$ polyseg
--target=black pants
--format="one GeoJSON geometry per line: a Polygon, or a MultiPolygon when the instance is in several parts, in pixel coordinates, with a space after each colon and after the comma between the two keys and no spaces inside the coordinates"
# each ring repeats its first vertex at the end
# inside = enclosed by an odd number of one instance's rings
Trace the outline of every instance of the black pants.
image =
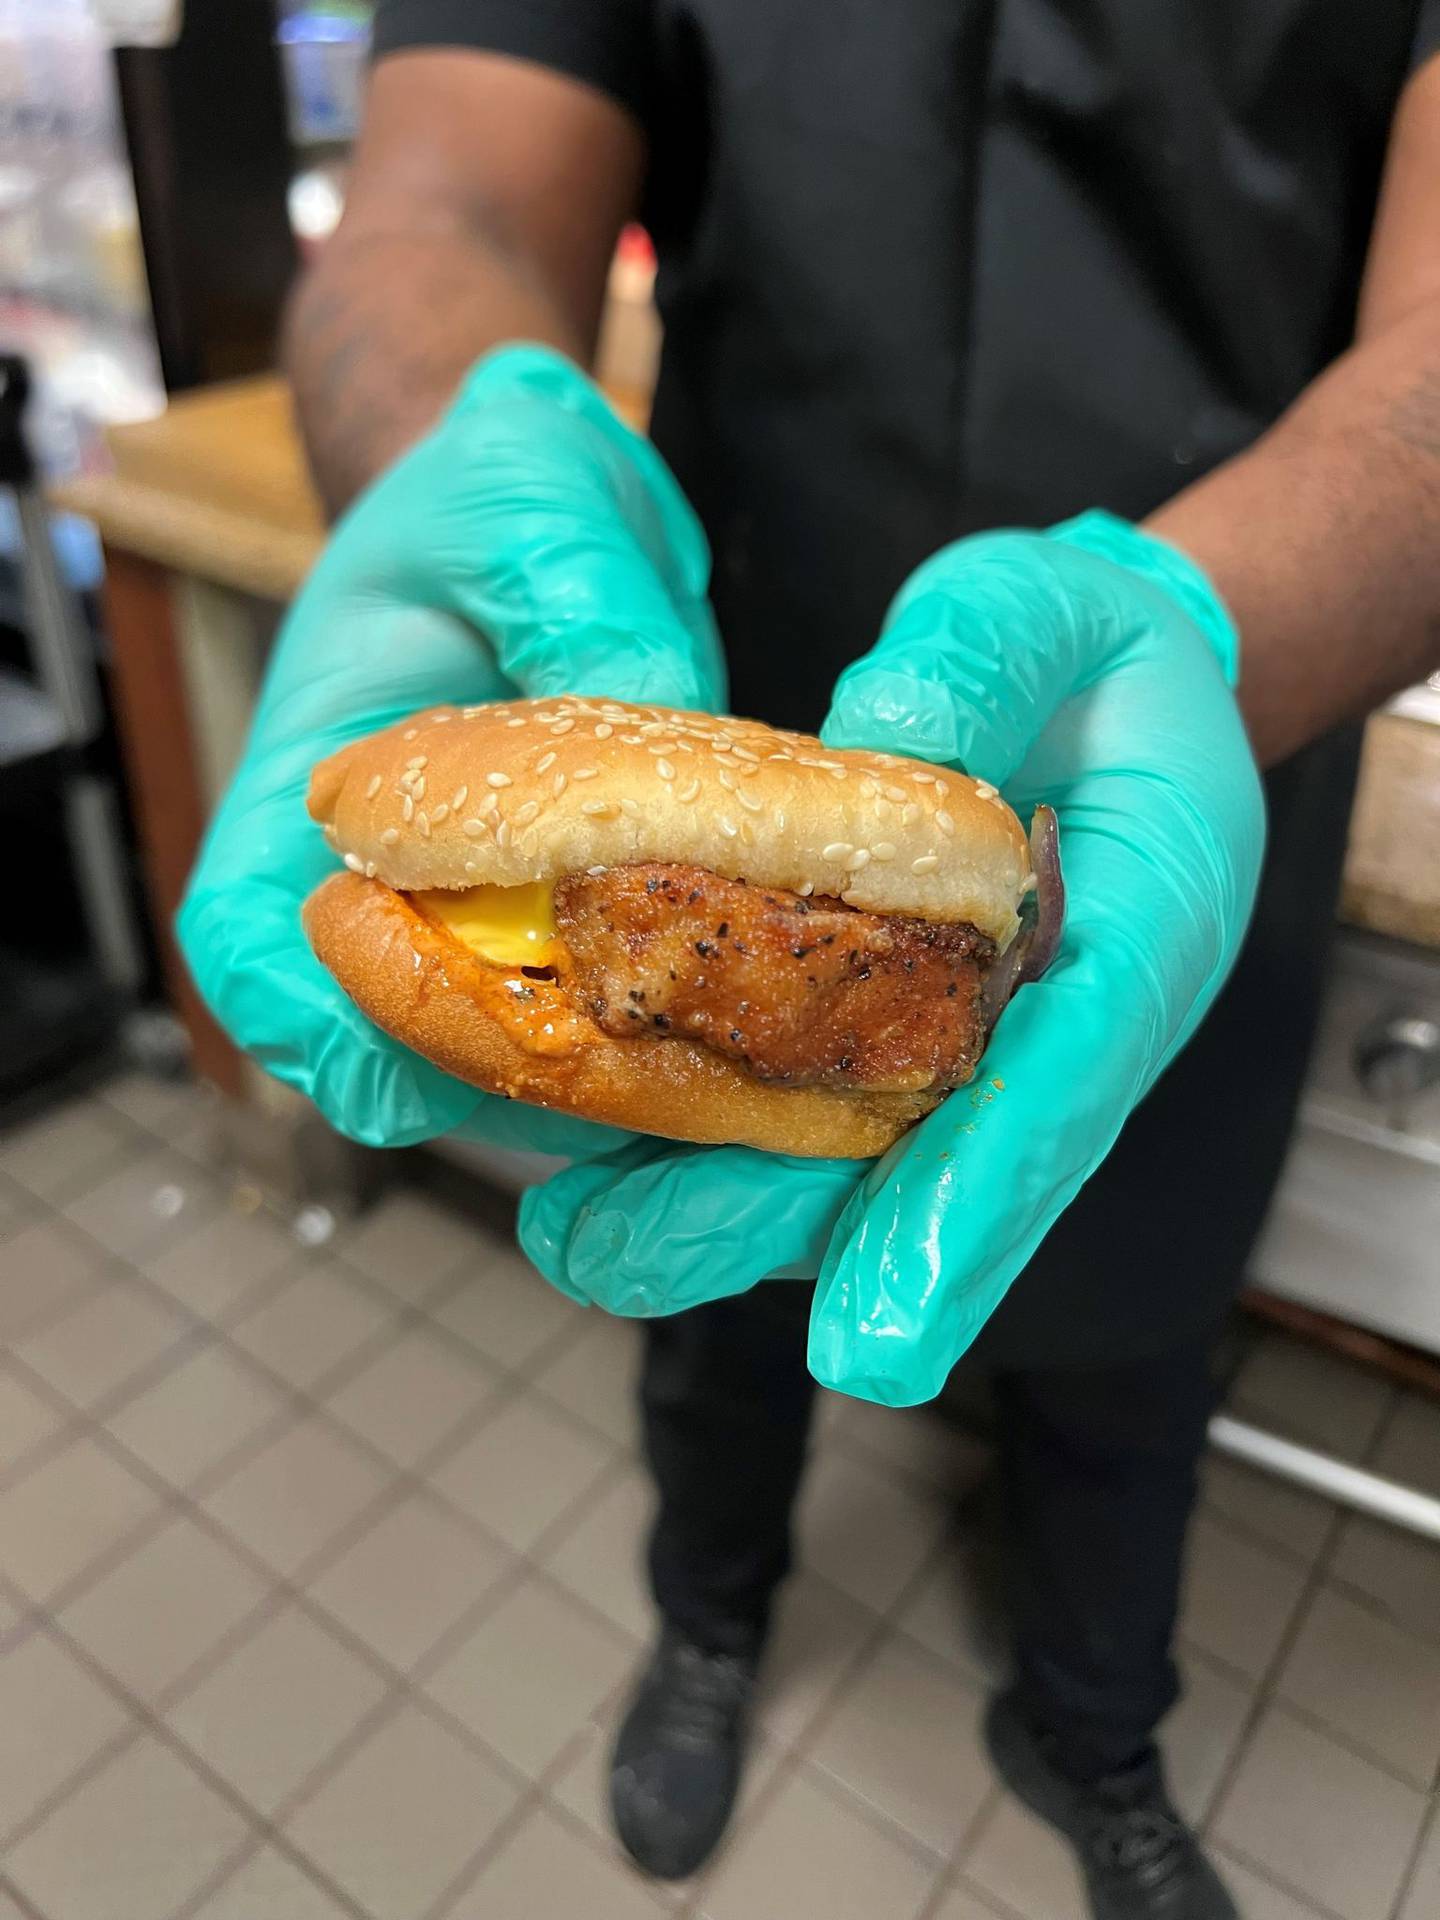
{"type": "MultiPolygon", "coordinates": [[[[1140,1362],[1097,1370],[1004,1371],[994,1375],[1001,1470],[1010,1530],[1011,1604],[1018,1681],[1025,1705],[1060,1738],[1063,1763],[1078,1774],[1104,1772],[1142,1751],[1178,1692],[1171,1650],[1185,1531],[1195,1494],[1196,1465],[1213,1399],[1208,1338],[1192,1337],[1184,1346],[1140,1362]]],[[[662,1614],[716,1650],[745,1651],[763,1638],[773,1592],[790,1565],[790,1515],[802,1473],[815,1390],[805,1365],[805,1328],[811,1289],[799,1282],[776,1282],[741,1297],[650,1324],[642,1392],[647,1448],[662,1500],[649,1551],[653,1588],[662,1614]]]]}

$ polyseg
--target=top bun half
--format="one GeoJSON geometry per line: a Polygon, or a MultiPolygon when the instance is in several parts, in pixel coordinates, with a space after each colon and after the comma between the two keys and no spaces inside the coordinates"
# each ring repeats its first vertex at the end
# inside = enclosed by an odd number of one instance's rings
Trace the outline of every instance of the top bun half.
{"type": "Polygon", "coordinates": [[[728,878],[800,892],[833,895],[864,911],[972,924],[1003,947],[1014,934],[1031,870],[1025,830],[993,787],[951,770],[891,754],[827,748],[816,738],[741,719],[573,697],[427,710],[347,747],[313,769],[307,806],[349,867],[403,891],[556,881],[569,872],[636,862],[694,864],[728,878]]]}

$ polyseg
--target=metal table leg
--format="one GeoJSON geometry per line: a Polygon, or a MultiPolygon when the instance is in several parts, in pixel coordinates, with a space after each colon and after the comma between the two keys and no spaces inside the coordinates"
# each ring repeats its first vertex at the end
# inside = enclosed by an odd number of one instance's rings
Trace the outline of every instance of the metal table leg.
{"type": "Polygon", "coordinates": [[[1209,1425],[1209,1440],[1216,1450],[1319,1493],[1343,1505],[1440,1542],[1440,1499],[1397,1483],[1346,1462],[1275,1435],[1227,1414],[1216,1414],[1209,1425]]]}

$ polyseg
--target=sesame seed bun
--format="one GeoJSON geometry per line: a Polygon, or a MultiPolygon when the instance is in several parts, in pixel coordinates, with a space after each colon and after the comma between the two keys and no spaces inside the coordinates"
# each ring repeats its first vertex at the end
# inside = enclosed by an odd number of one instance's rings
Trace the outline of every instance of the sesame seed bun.
{"type": "Polygon", "coordinates": [[[313,770],[308,805],[351,870],[403,891],[548,881],[591,868],[655,860],[702,866],[724,877],[798,892],[836,895],[861,910],[973,925],[1003,948],[1014,935],[1031,868],[1025,831],[994,788],[945,768],[888,754],[826,748],[818,739],[745,720],[569,697],[427,711],[340,751],[313,770]]]}
{"type": "Polygon", "coordinates": [[[526,998],[517,997],[514,971],[490,967],[416,910],[402,894],[375,880],[342,872],[321,885],[305,904],[305,926],[314,951],[368,1017],[442,1068],[490,1092],[643,1133],[706,1143],[737,1143],[804,1156],[866,1159],[882,1152],[937,1102],[937,1093],[885,1093],[765,1084],[736,1061],[686,1039],[640,1035],[615,1040],[601,1031],[557,985],[542,980],[525,983],[526,998]]]}

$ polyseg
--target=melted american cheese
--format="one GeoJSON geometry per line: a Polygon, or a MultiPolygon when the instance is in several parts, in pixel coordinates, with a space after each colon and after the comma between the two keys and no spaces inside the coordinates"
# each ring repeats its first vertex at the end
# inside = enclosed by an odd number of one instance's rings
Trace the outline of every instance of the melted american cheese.
{"type": "Polygon", "coordinates": [[[513,886],[483,885],[461,890],[436,889],[415,892],[409,896],[420,912],[452,933],[460,941],[487,961],[508,966],[547,966],[555,958],[559,947],[553,909],[553,891],[548,882],[513,886]]]}

